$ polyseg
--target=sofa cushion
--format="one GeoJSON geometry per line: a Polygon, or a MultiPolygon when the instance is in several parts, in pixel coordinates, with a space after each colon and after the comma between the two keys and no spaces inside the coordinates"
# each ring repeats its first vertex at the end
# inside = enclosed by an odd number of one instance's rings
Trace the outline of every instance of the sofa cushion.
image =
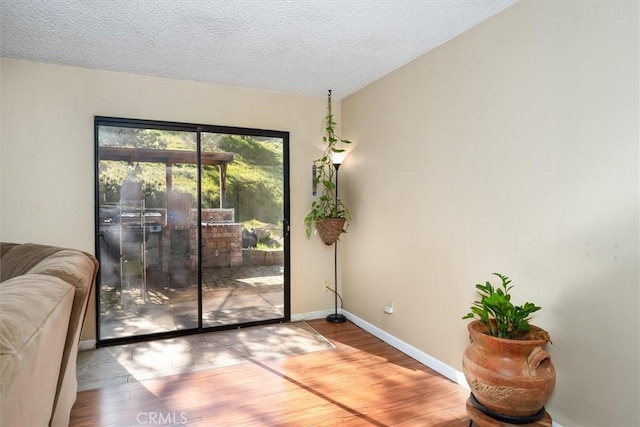
{"type": "Polygon", "coordinates": [[[75,288],[56,277],[38,274],[29,274],[16,277],[0,283],[0,425],[48,425],[53,407],[75,288]]]}

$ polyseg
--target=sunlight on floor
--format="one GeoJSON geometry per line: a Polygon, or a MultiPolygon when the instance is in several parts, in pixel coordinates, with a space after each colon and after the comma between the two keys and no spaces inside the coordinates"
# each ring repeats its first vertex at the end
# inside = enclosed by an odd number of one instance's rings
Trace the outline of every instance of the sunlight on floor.
{"type": "Polygon", "coordinates": [[[265,360],[329,349],[333,348],[332,344],[304,322],[295,322],[208,333],[176,338],[109,347],[80,352],[78,356],[77,374],[79,391],[102,387],[108,385],[139,381],[171,375],[245,363],[254,360],[265,360]]]}

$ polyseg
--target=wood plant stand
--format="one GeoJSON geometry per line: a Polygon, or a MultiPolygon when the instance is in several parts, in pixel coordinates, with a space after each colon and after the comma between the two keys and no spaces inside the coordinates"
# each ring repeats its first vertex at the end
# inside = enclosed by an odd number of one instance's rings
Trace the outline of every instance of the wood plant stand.
{"type": "Polygon", "coordinates": [[[546,412],[540,420],[534,423],[520,424],[512,424],[503,422],[492,418],[485,414],[472,404],[470,397],[466,403],[466,409],[470,419],[469,426],[480,427],[552,427],[552,420],[549,414],[546,412]]]}

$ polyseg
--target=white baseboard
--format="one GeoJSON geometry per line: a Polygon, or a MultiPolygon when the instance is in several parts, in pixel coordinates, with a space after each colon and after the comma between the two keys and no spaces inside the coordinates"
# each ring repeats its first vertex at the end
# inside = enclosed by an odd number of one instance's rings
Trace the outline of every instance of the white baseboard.
{"type": "Polygon", "coordinates": [[[83,340],[85,341],[80,341],[79,344],[78,350],[81,351],[94,350],[96,347],[96,340],[83,340]]]}
{"type": "Polygon", "coordinates": [[[463,373],[442,362],[430,355],[403,341],[388,333],[374,325],[343,309],[342,312],[350,321],[380,339],[430,368],[454,382],[468,389],[469,387],[463,373]]]}

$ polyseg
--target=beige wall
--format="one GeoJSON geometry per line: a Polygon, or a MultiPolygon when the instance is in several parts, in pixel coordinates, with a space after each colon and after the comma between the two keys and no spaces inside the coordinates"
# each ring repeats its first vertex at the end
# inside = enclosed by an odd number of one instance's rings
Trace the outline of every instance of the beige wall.
{"type": "MultiPolygon", "coordinates": [[[[322,293],[322,279],[331,279],[333,254],[317,239],[307,239],[304,233],[303,218],[312,199],[310,166],[313,159],[320,155],[322,148],[321,134],[326,105],[324,97],[317,98],[231,88],[197,83],[2,59],[0,71],[2,120],[1,141],[1,190],[0,241],[33,242],[73,247],[94,253],[94,142],[93,117],[97,115],[270,129],[290,132],[290,164],[292,229],[291,244],[292,314],[332,308],[333,301],[329,293],[322,293]]],[[[95,337],[94,305],[91,301],[91,310],[83,336],[85,340],[95,337]]],[[[339,116],[341,106],[337,102],[333,104],[339,116]]]]}
{"type": "MultiPolygon", "coordinates": [[[[548,408],[555,420],[566,426],[639,426],[639,350],[638,195],[638,3],[521,2],[355,94],[335,106],[346,136],[356,143],[340,174],[340,188],[355,218],[340,247],[346,309],[457,369],[468,338],[461,318],[475,297],[473,286],[497,270],[514,278],[516,301],[532,300],[544,308],[534,316],[535,323],[550,330],[555,344],[549,348],[558,371],[558,385],[548,408]],[[385,316],[383,306],[392,299],[396,313],[385,316]]],[[[326,99],[297,96],[3,59],[0,63],[1,183],[0,241],[30,241],[74,247],[93,252],[93,115],[100,115],[263,128],[291,131],[292,312],[301,313],[332,307],[331,295],[321,293],[322,280],[331,280],[333,250],[305,237],[301,221],[311,201],[309,178],[310,161],[318,155],[326,99]]],[[[92,338],[94,325],[90,322],[82,339],[92,338]]]]}
{"type": "Polygon", "coordinates": [[[474,284],[492,279],[491,273],[500,272],[513,278],[515,302],[533,301],[544,308],[534,315],[534,323],[549,329],[555,345],[549,347],[557,372],[557,388],[547,408],[556,421],[566,426],[640,426],[639,283],[639,66],[638,2],[520,2],[342,101],[343,135],[356,144],[341,170],[341,187],[354,219],[342,246],[345,309],[457,369],[461,369],[461,355],[468,342],[464,315],[475,297],[474,284]],[[383,306],[392,299],[396,313],[385,316],[383,306]]]}

